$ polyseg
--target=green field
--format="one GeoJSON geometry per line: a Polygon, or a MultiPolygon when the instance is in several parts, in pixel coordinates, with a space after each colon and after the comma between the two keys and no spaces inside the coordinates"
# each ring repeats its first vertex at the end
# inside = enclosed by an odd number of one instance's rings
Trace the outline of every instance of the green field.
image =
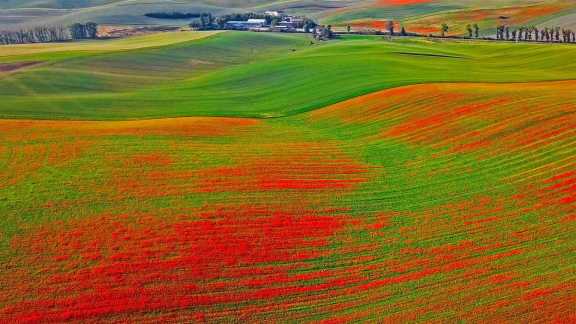
{"type": "Polygon", "coordinates": [[[576,45],[532,44],[355,36],[319,43],[304,35],[239,32],[169,32],[124,39],[0,47],[0,322],[17,323],[105,322],[118,323],[198,322],[313,323],[383,322],[388,323],[469,322],[574,322],[576,298],[576,106],[576,45]]]}
{"type": "Polygon", "coordinates": [[[379,38],[351,37],[325,44],[313,44],[304,36],[230,32],[211,36],[198,41],[186,41],[153,47],[149,38],[143,38],[149,48],[126,50],[120,46],[110,46],[105,53],[84,51],[80,45],[78,52],[71,48],[47,54],[41,49],[24,54],[3,56],[1,60],[8,62],[16,60],[37,61],[41,63],[18,73],[4,76],[0,82],[0,92],[3,96],[0,106],[0,117],[20,118],[87,119],[97,120],[197,116],[270,117],[286,116],[322,107],[343,100],[378,90],[404,85],[433,82],[521,82],[570,79],[576,63],[570,58],[576,55],[576,47],[559,45],[503,44],[480,42],[433,42],[422,40],[405,40],[385,41],[379,38]]]}

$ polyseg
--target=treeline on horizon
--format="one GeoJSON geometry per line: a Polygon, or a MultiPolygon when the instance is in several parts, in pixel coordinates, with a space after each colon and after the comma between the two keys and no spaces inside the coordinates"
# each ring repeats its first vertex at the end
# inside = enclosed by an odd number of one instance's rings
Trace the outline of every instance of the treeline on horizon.
{"type": "Polygon", "coordinates": [[[96,39],[98,36],[98,24],[91,22],[83,24],[77,23],[67,27],[62,25],[52,26],[39,26],[31,28],[14,31],[0,31],[0,45],[19,44],[56,42],[76,40],[87,39],[96,39]]]}
{"type": "Polygon", "coordinates": [[[206,13],[193,13],[173,12],[155,12],[151,13],[146,13],[145,16],[150,18],[163,19],[188,19],[199,18],[204,15],[209,15],[206,13]]]}

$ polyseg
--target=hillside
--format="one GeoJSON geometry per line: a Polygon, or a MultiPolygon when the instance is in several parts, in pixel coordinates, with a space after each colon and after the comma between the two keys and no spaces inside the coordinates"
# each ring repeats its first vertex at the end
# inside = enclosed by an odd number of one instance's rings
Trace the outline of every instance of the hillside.
{"type": "Polygon", "coordinates": [[[292,13],[309,15],[324,23],[342,26],[349,24],[357,28],[384,29],[387,21],[391,19],[402,22],[410,30],[427,33],[437,33],[441,24],[446,23],[452,26],[451,34],[464,34],[466,24],[479,23],[483,32],[490,34],[495,26],[499,23],[500,17],[506,17],[506,23],[513,24],[564,26],[572,26],[574,20],[570,18],[576,10],[576,2],[569,0],[532,0],[528,1],[512,0],[499,1],[413,0],[323,0],[319,1],[301,0],[288,1],[284,0],[268,1],[264,0],[234,1],[228,0],[176,1],[102,0],[80,1],[46,0],[30,0],[22,1],[2,0],[0,4],[0,27],[6,29],[16,28],[29,24],[54,24],[93,21],[104,24],[134,24],[153,25],[162,24],[183,25],[186,21],[168,21],[144,17],[144,13],[162,11],[209,12],[216,14],[247,11],[263,11],[268,9],[285,10],[292,13]]]}
{"type": "MultiPolygon", "coordinates": [[[[509,42],[477,39],[348,35],[326,41],[295,33],[220,31],[169,31],[123,38],[0,46],[0,323],[383,323],[575,323],[576,295],[576,45],[567,43],[509,42]]],[[[273,7],[287,7],[335,24],[380,27],[388,16],[399,16],[411,28],[434,28],[447,20],[455,22],[450,32],[461,33],[457,26],[477,18],[486,34],[503,14],[516,23],[556,22],[571,23],[570,3],[561,1],[421,1],[274,1],[273,7]]],[[[37,22],[66,22],[77,18],[151,24],[140,15],[161,1],[0,1],[14,17],[26,10],[37,22]]],[[[162,1],[163,6],[205,6],[220,11],[262,10],[272,5],[267,1],[205,1],[162,1]]]]}
{"type": "Polygon", "coordinates": [[[6,67],[24,62],[35,64],[7,74],[0,79],[0,117],[21,118],[98,119],[124,119],[196,116],[273,117],[286,116],[314,109],[370,92],[404,85],[431,82],[518,82],[572,79],[576,64],[571,58],[576,55],[576,47],[559,45],[489,43],[485,42],[435,42],[423,40],[398,40],[389,42],[377,37],[352,37],[323,44],[312,44],[305,35],[229,32],[216,34],[175,32],[122,40],[92,41],[67,44],[46,44],[23,46],[5,46],[0,58],[6,67]]]}
{"type": "Polygon", "coordinates": [[[574,81],[512,84],[450,83],[414,85],[373,93],[308,113],[281,119],[214,118],[200,117],[139,121],[104,122],[0,120],[0,195],[1,261],[5,269],[0,297],[0,318],[9,322],[190,322],[366,321],[405,322],[503,322],[521,318],[539,321],[573,322],[576,291],[575,260],[574,168],[576,119],[574,81]]]}

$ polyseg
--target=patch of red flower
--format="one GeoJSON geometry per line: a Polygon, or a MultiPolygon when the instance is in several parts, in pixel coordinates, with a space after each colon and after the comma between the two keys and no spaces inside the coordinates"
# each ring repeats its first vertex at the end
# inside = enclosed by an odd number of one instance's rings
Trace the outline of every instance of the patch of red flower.
{"type": "Polygon", "coordinates": [[[329,143],[298,143],[280,145],[264,145],[260,148],[266,150],[269,154],[261,155],[255,155],[250,158],[245,158],[240,165],[209,168],[198,170],[198,190],[202,192],[231,192],[291,190],[307,191],[312,190],[353,190],[356,185],[368,181],[369,175],[369,167],[350,158],[337,147],[329,143]]]}
{"type": "Polygon", "coordinates": [[[0,310],[0,319],[19,322],[113,319],[129,315],[134,319],[146,312],[170,312],[175,310],[192,315],[211,309],[210,315],[218,316],[217,309],[229,304],[238,312],[284,307],[281,301],[289,297],[329,290],[334,285],[329,283],[309,284],[305,282],[321,279],[329,275],[330,271],[302,274],[295,273],[307,262],[330,254],[327,248],[332,237],[342,230],[348,221],[346,216],[324,216],[321,212],[301,211],[297,213],[254,206],[240,206],[227,208],[200,210],[188,220],[170,222],[148,215],[127,216],[107,215],[69,223],[46,225],[30,234],[16,237],[12,242],[13,248],[24,256],[19,262],[29,270],[3,284],[3,289],[9,293],[2,302],[6,306],[0,310]]]}

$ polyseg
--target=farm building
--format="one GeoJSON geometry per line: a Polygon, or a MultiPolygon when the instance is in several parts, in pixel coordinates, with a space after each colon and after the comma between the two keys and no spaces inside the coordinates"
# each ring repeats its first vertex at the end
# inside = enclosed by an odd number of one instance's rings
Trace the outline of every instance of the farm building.
{"type": "Polygon", "coordinates": [[[245,30],[247,30],[255,28],[260,28],[266,26],[266,20],[264,19],[249,19],[246,21],[230,21],[226,22],[226,29],[245,30]]]}

